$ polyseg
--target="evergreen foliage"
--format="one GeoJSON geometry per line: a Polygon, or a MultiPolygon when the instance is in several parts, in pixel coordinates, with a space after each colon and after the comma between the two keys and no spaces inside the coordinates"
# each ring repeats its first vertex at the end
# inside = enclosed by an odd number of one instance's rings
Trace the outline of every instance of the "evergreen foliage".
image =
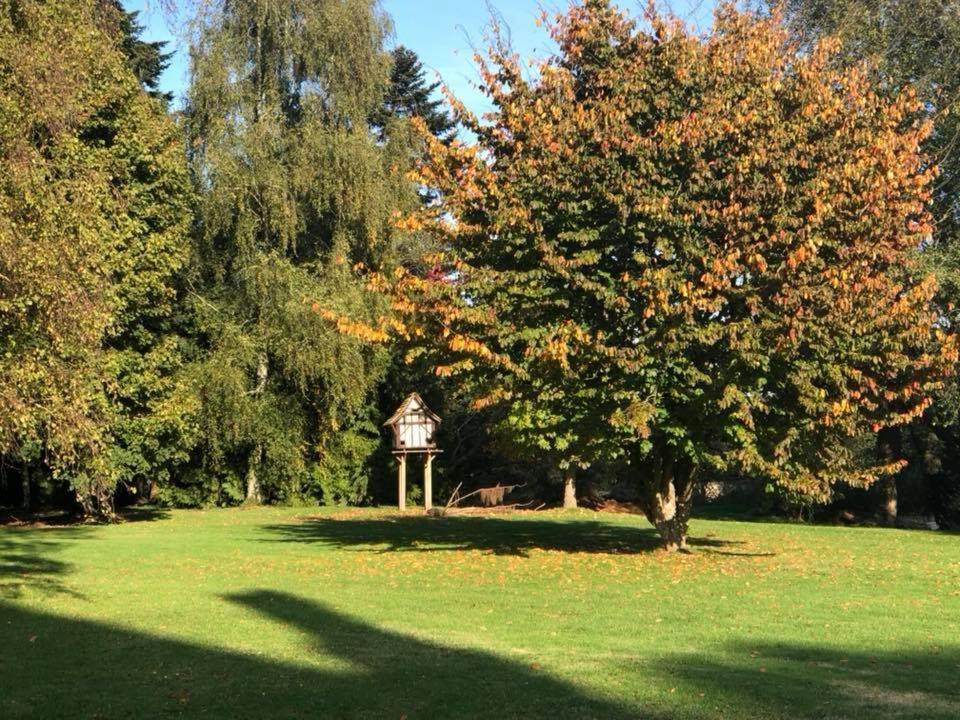
{"type": "Polygon", "coordinates": [[[121,49],[130,67],[140,84],[154,97],[169,103],[172,99],[172,94],[159,91],[160,78],[169,65],[173,52],[165,52],[167,41],[144,41],[141,36],[146,27],[139,22],[139,11],[125,11],[120,0],[99,0],[107,6],[107,12],[113,12],[118,21],[118,31],[122,38],[121,49]]]}
{"type": "Polygon", "coordinates": [[[429,83],[426,78],[426,72],[417,54],[412,50],[401,45],[392,50],[392,70],[383,106],[374,117],[374,123],[381,127],[387,127],[390,118],[399,117],[411,118],[418,117],[422,119],[431,133],[436,137],[443,140],[451,140],[455,132],[455,122],[446,107],[444,101],[436,96],[441,82],[429,83]]]}

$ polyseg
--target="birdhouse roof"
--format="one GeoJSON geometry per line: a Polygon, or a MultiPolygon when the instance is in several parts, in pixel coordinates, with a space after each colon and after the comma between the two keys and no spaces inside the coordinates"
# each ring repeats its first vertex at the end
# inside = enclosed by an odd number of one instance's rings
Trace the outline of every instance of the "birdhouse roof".
{"type": "Polygon", "coordinates": [[[407,396],[395,412],[384,424],[384,426],[396,425],[402,417],[407,414],[419,411],[424,413],[435,422],[439,423],[441,418],[431,411],[418,393],[414,392],[407,396]]]}

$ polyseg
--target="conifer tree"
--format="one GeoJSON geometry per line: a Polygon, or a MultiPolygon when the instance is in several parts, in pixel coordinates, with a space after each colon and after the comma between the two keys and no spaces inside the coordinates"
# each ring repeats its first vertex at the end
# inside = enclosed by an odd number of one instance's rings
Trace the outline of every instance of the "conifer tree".
{"type": "Polygon", "coordinates": [[[455,124],[442,99],[436,96],[440,85],[439,81],[431,83],[426,80],[426,72],[417,54],[412,50],[401,45],[392,50],[392,67],[390,80],[383,106],[374,118],[374,123],[385,128],[389,117],[421,117],[430,131],[435,137],[445,140],[451,140],[454,133],[455,124]]]}
{"type": "Polygon", "coordinates": [[[159,90],[160,80],[163,73],[169,66],[173,53],[166,51],[167,41],[147,41],[141,38],[146,27],[139,21],[139,11],[125,11],[120,0],[99,0],[105,4],[105,13],[114,13],[121,38],[121,49],[130,68],[142,86],[151,96],[169,103],[172,99],[171,93],[164,93],[159,90]]]}
{"type": "Polygon", "coordinates": [[[110,277],[117,288],[112,324],[105,339],[108,396],[111,408],[110,447],[112,463],[124,488],[135,496],[152,496],[158,484],[167,484],[189,460],[195,429],[191,420],[195,403],[183,379],[185,328],[180,318],[180,287],[184,267],[189,259],[192,197],[181,131],[167,112],[167,98],[156,92],[157,77],[165,61],[156,44],[146,43],[134,35],[143,29],[126,14],[107,6],[107,19],[116,22],[119,46],[142,88],[103,122],[102,133],[113,154],[112,183],[126,210],[122,242],[117,246],[110,277]],[[131,48],[146,66],[131,66],[131,48]]]}

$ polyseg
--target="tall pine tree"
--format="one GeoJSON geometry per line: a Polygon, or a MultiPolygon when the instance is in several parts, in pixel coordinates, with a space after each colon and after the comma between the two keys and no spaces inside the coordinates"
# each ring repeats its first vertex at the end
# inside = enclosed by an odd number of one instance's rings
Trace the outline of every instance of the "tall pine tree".
{"type": "Polygon", "coordinates": [[[452,139],[455,131],[455,123],[444,102],[437,95],[440,83],[427,81],[426,72],[417,54],[412,50],[401,45],[392,50],[392,68],[389,83],[383,105],[374,118],[374,123],[383,128],[387,127],[390,117],[422,118],[430,132],[436,137],[446,141],[452,139]]]}
{"type": "Polygon", "coordinates": [[[142,86],[151,96],[169,103],[172,99],[172,95],[159,90],[161,76],[169,66],[173,53],[165,50],[169,42],[164,41],[147,41],[142,38],[145,27],[139,20],[139,11],[125,11],[120,0],[99,0],[105,7],[106,13],[112,13],[116,19],[121,40],[121,49],[130,68],[142,86]]]}

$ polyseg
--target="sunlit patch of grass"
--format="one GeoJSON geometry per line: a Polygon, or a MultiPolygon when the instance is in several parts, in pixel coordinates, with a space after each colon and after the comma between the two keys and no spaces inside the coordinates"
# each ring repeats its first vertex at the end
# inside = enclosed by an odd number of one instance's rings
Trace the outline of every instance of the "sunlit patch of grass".
{"type": "Polygon", "coordinates": [[[559,512],[438,518],[377,510],[248,509],[184,511],[107,527],[0,528],[0,717],[138,717],[157,716],[362,718],[634,718],[819,718],[824,717],[957,718],[960,711],[960,537],[936,533],[700,520],[692,524],[693,554],[675,556],[658,550],[654,534],[639,516],[559,512]]]}

